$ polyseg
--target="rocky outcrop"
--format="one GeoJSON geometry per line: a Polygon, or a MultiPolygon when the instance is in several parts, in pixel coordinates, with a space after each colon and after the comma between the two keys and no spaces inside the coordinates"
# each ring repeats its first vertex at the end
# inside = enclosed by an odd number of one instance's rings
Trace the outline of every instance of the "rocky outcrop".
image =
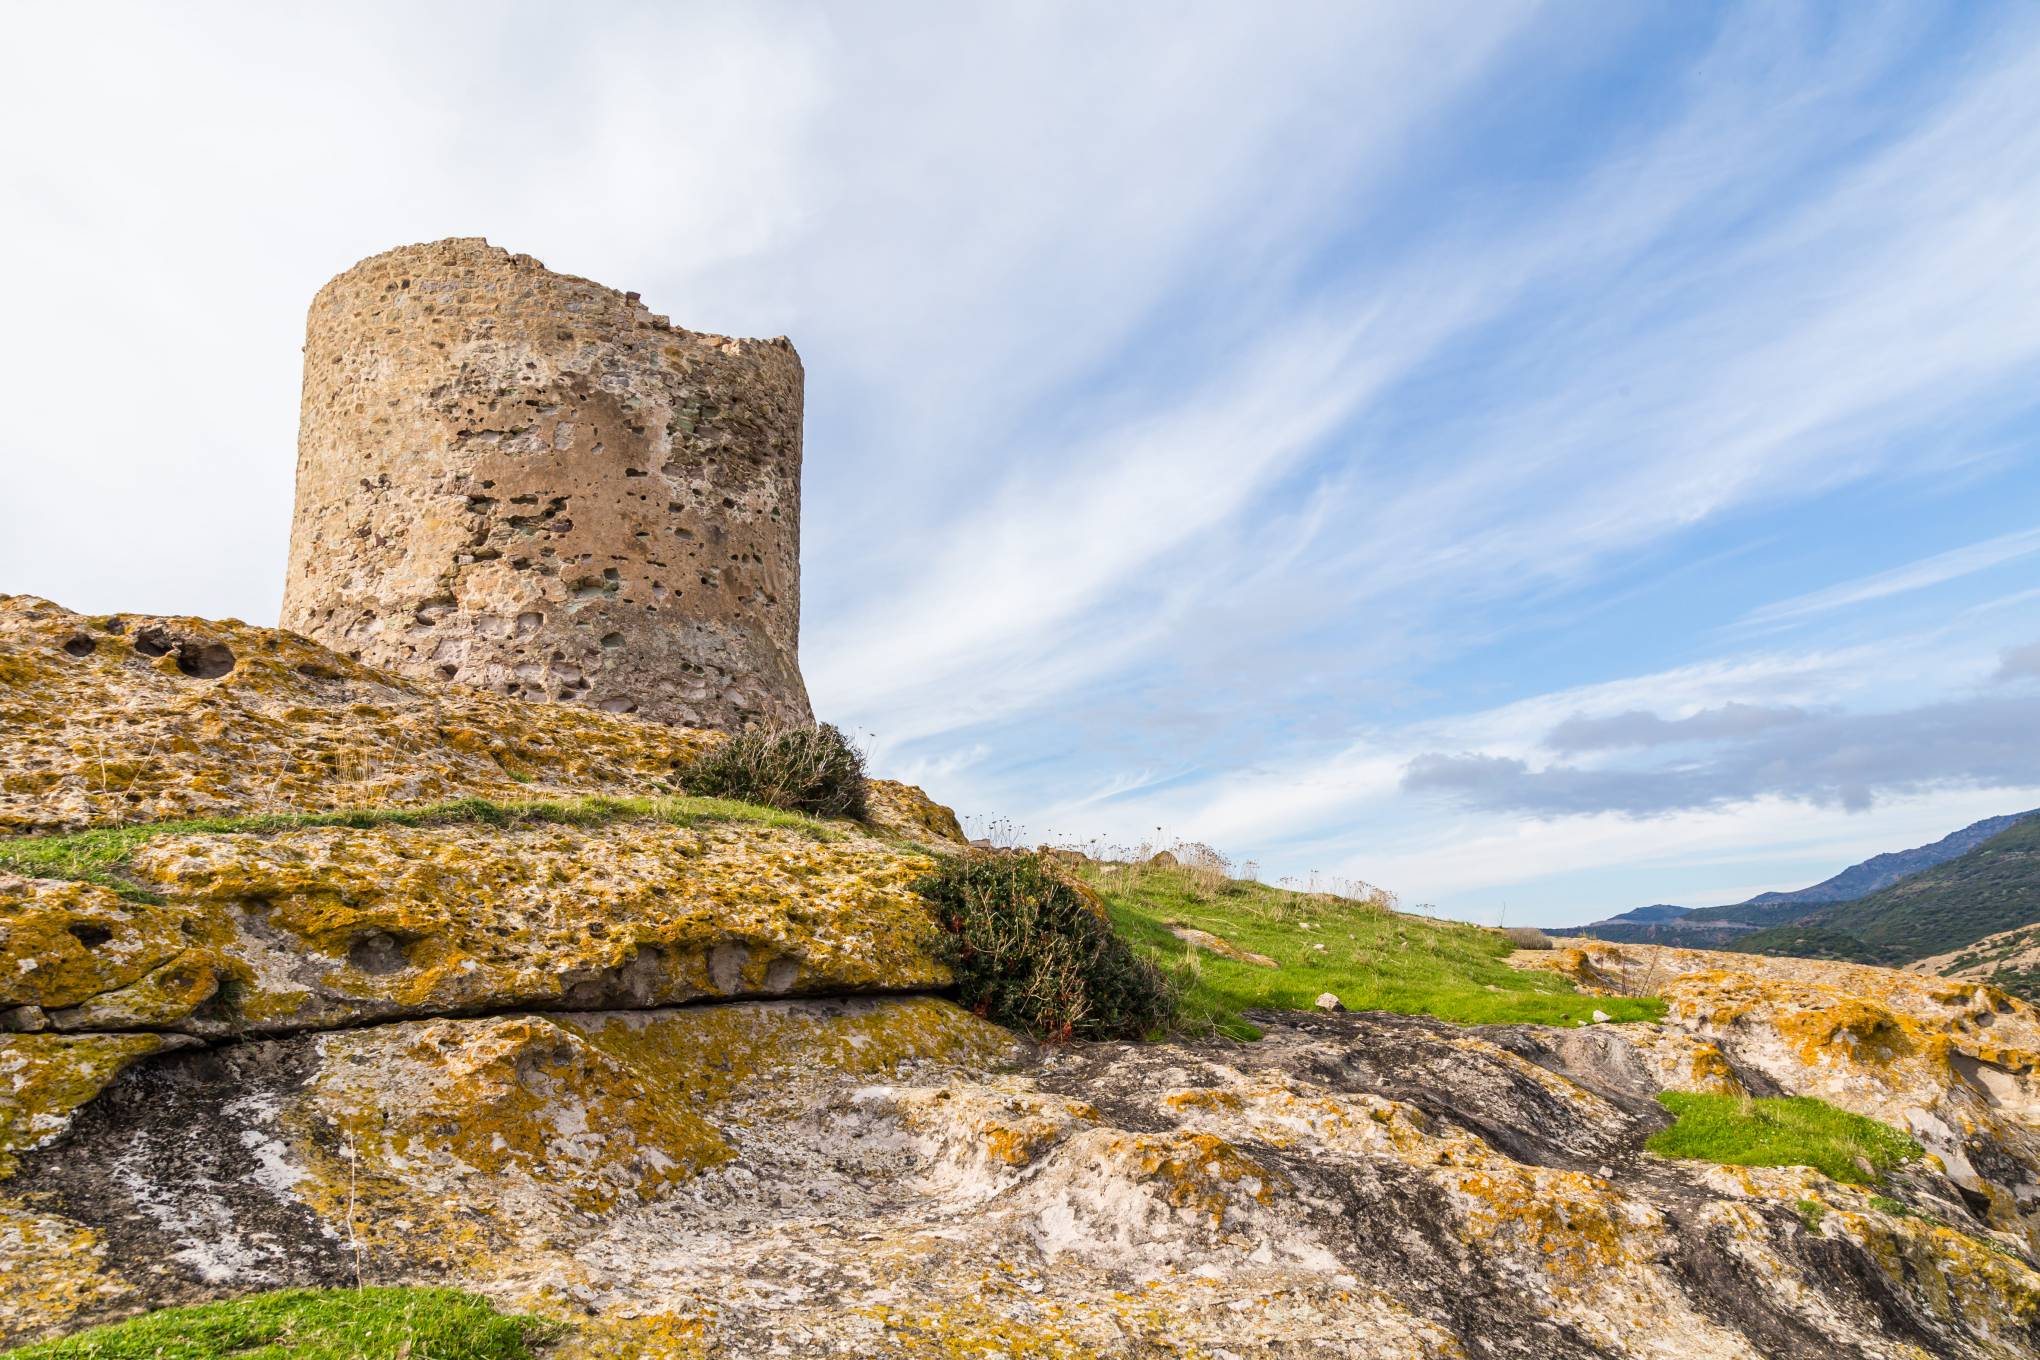
{"type": "Polygon", "coordinates": [[[126,877],[152,900],[133,901],[104,886],[0,876],[9,927],[0,936],[0,1026],[66,1031],[162,1030],[216,1036],[280,1033],[406,1016],[451,1015],[519,1007],[578,1009],[666,1005],[703,998],[940,987],[949,976],[931,957],[936,925],[909,884],[933,862],[845,828],[809,830],[734,819],[681,827],[645,817],[602,825],[315,827],[261,834],[165,834],[142,843],[125,863],[126,877]]]}
{"type": "Polygon", "coordinates": [[[457,1283],[570,1324],[555,1356],[1502,1357],[1973,1359],[2040,1356],[2034,1012],[1991,988],[1871,969],[1685,951],[1594,947],[1522,954],[1589,989],[1664,996],[1664,1024],[1466,1027],[1383,1014],[1255,1014],[1263,1041],[1033,1047],[946,1000],[934,920],[912,882],[962,837],[952,814],[906,786],[873,786],[873,823],[830,822],[665,796],[701,735],[565,706],[541,707],[366,670],[289,635],[189,620],[86,619],[18,598],[0,605],[0,754],[11,824],[43,834],[1,840],[0,1087],[0,1345],[158,1306],[292,1284],[457,1283]],[[1649,1154],[1664,1090],[1810,1094],[1908,1129],[1929,1151],[1874,1188],[1839,1184],[1808,1168],[1728,1168],[1649,1154]],[[267,819],[141,827],[149,817],[275,813],[267,819]],[[526,799],[520,806],[425,806],[470,796],[526,799]]]}
{"type": "Polygon", "coordinates": [[[30,1246],[0,1244],[10,1276],[37,1282],[0,1300],[6,1330],[22,1336],[58,1320],[289,1283],[453,1281],[577,1321],[569,1355],[956,1354],[1434,1357],[2027,1356],[2040,1347],[2040,1278],[1932,1166],[1884,1188],[1934,1216],[1803,1169],[1732,1169],[1654,1159],[1641,1140],[1663,1122],[1649,1065],[1623,1060],[1617,1030],[1462,1029],[1402,1016],[1256,1016],[1269,1035],[1257,1045],[1097,1045],[1039,1053],[938,999],[880,999],[427,1020],[168,1055],[129,1069],[78,1116],[62,1146],[29,1153],[9,1188],[41,1226],[30,1246]]]}
{"type": "Polygon", "coordinates": [[[873,779],[866,783],[867,817],[871,823],[895,836],[936,848],[962,849],[969,843],[953,810],[935,801],[919,788],[893,780],[873,779]]]}
{"type": "Polygon", "coordinates": [[[0,834],[239,814],[418,805],[471,796],[522,799],[575,795],[635,795],[672,791],[674,776],[715,737],[571,706],[532,705],[458,686],[411,680],[364,666],[286,631],[202,619],[125,614],[82,616],[32,596],[0,596],[0,834]]]}
{"type": "Polygon", "coordinates": [[[1669,1006],[1665,1025],[1612,1030],[1649,1060],[1667,1084],[1685,1088],[1810,1095],[1906,1130],[1934,1156],[1973,1213],[2031,1247],[2040,1224],[2040,1012],[1993,987],[1862,965],[1637,945],[1591,945],[1516,956],[1523,966],[1555,968],[1589,991],[1661,995],[1669,1006]]]}

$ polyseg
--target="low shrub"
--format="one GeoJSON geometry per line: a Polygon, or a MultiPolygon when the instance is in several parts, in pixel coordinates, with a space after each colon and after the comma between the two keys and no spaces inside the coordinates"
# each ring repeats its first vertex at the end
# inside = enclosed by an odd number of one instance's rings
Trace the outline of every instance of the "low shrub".
{"type": "Polygon", "coordinates": [[[1536,927],[1504,927],[1500,932],[1503,937],[1517,949],[1534,950],[1548,950],[1556,947],[1553,938],[1536,927]]]}
{"type": "Polygon", "coordinates": [[[1031,851],[980,851],[946,859],[916,886],[931,901],[948,933],[944,953],[955,975],[961,1003],[978,1014],[1046,1041],[1142,1037],[1169,1025],[1175,1015],[1176,993],[1165,975],[1118,934],[1092,893],[1031,851]]]}
{"type": "Polygon", "coordinates": [[[736,734],[696,759],[681,777],[688,791],[700,796],[732,799],[825,817],[862,818],[867,814],[863,755],[834,724],[774,729],[751,728],[736,734]]]}

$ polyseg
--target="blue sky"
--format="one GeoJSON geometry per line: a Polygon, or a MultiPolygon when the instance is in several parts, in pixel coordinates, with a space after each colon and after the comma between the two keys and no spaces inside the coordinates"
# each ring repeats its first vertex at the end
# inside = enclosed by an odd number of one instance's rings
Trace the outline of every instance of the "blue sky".
{"type": "Polygon", "coordinates": [[[1794,885],[2040,798],[2040,16],[2028,5],[1641,5],[1484,1],[1370,6],[606,6],[568,19],[541,6],[50,8],[18,16],[4,83],[13,400],[0,442],[15,500],[0,545],[0,585],[85,609],[174,610],[273,621],[281,595],[304,305],[326,277],[391,244],[473,233],[625,289],[691,328],[794,338],[808,369],[803,662],[820,713],[868,735],[875,765],[1037,839],[1201,838],[1275,876],[1367,879],[1453,917],[1561,924],[1660,899],[1700,905],[1794,885]]]}

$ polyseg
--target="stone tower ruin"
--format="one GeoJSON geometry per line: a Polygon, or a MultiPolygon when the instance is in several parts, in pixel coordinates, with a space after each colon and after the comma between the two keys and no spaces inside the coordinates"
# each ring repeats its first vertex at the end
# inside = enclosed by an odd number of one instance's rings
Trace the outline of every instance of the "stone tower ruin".
{"type": "Polygon", "coordinates": [[[722,728],[812,721],[797,659],[803,368],[788,340],[732,339],[680,330],[624,294],[469,237],[400,248],[365,260],[325,285],[310,308],[284,625],[369,664],[536,700],[573,701],[684,725],[722,728]]]}

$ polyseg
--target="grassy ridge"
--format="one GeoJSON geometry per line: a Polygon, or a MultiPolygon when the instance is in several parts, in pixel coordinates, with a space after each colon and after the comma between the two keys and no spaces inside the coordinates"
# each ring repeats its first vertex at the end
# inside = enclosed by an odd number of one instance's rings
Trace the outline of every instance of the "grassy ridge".
{"type": "Polygon", "coordinates": [[[550,1337],[558,1328],[535,1319],[500,1315],[486,1299],[446,1289],[369,1288],[357,1290],[287,1290],[195,1306],[166,1309],[123,1322],[5,1352],[0,1360],[275,1360],[385,1360],[399,1355],[428,1360],[532,1360],[530,1343],[550,1337]]]}
{"type": "Polygon", "coordinates": [[[1665,1008],[1656,998],[1585,997],[1556,975],[1513,969],[1504,962],[1514,947],[1495,930],[1394,913],[1373,903],[1280,889],[1183,868],[1091,865],[1080,872],[1101,895],[1118,929],[1175,975],[1181,989],[1180,1021],[1184,1028],[1251,1038],[1259,1033],[1240,1013],[1248,1008],[1310,1010],[1320,993],[1334,993],[1348,1009],[1425,1014],[1460,1023],[1580,1023],[1598,1008],[1618,1020],[1657,1019],[1665,1008]],[[1204,930],[1245,951],[1273,958],[1279,967],[1269,968],[1192,947],[1170,931],[1171,924],[1204,930]]]}
{"type": "Polygon", "coordinates": [[[0,838],[0,868],[27,876],[93,882],[135,900],[157,900],[122,877],[121,867],[147,840],[164,835],[249,833],[266,834],[315,827],[370,828],[392,826],[560,824],[591,827],[629,819],[649,819],[685,826],[716,822],[743,821],[798,830],[825,841],[841,833],[824,823],[798,813],[720,798],[675,796],[632,798],[595,797],[537,801],[500,801],[472,798],[412,808],[382,808],[226,817],[100,828],[68,834],[0,838]]]}

